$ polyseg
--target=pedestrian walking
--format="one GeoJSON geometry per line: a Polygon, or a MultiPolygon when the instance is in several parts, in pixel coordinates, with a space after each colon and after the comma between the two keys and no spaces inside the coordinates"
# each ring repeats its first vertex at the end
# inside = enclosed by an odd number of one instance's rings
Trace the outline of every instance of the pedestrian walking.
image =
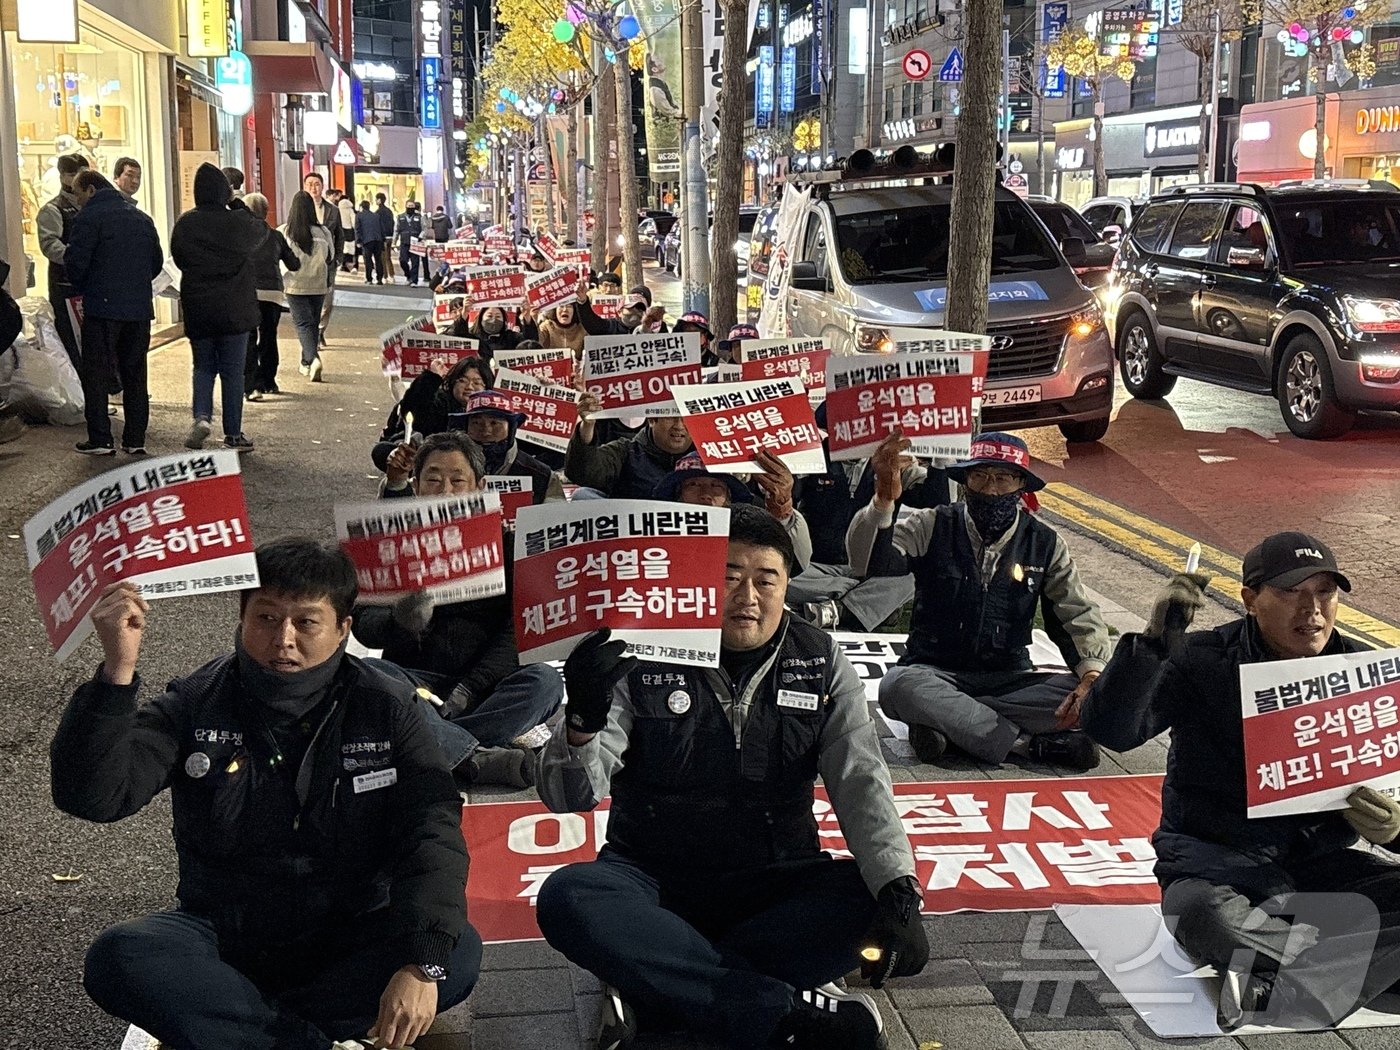
{"type": "Polygon", "coordinates": [[[394,213],[388,205],[386,195],[382,192],[375,195],[376,205],[375,212],[379,220],[381,249],[380,264],[381,284],[385,277],[393,284],[394,274],[392,262],[392,249],[396,220],[394,213]]]}
{"type": "Polygon", "coordinates": [[[318,220],[320,211],[310,193],[302,191],[292,197],[287,223],[279,229],[298,260],[298,268],[284,277],[284,290],[301,349],[300,372],[314,382],[321,382],[323,368],[318,347],[318,327],[326,291],[327,273],[334,274],[336,253],[332,234],[318,220]]]}
{"type": "Polygon", "coordinates": [[[80,209],[72,221],[64,257],[67,276],[84,303],[83,346],[79,370],[84,396],[87,439],[74,447],[86,455],[114,455],[114,440],[107,399],[112,374],[120,375],[124,392],[123,452],[132,455],[144,455],[149,413],[147,358],[153,309],[151,282],[161,271],[165,259],[153,221],[98,172],[85,169],[76,177],[73,187],[80,209]]]}
{"type": "Polygon", "coordinates": [[[48,299],[54,314],[55,327],[75,369],[80,368],[80,351],[68,308],[68,299],[76,294],[65,269],[65,252],[71,233],[71,225],[80,208],[72,188],[77,174],[89,167],[87,159],[78,153],[57,157],[56,167],[61,183],[60,192],[38,210],[36,221],[40,249],[48,263],[47,275],[48,299]]]}
{"type": "Polygon", "coordinates": [[[171,257],[181,271],[181,298],[186,333],[193,349],[193,425],[185,443],[188,448],[202,448],[211,431],[215,378],[219,380],[224,447],[241,452],[252,451],[253,443],[243,432],[244,370],[250,333],[258,327],[260,319],[254,273],[254,256],[270,234],[267,225],[255,218],[240,199],[234,199],[228,179],[218,167],[205,163],[196,172],[194,182],[195,207],[180,216],[171,234],[171,257]]]}
{"type": "MultiPolygon", "coordinates": [[[[341,220],[341,213],[338,205],[324,197],[324,179],[318,172],[312,172],[303,177],[303,190],[310,195],[314,203],[319,223],[325,227],[332,239],[334,256],[338,260],[343,254],[347,231],[341,220]]],[[[325,284],[319,321],[318,346],[326,346],[326,332],[333,312],[336,268],[331,266],[325,276],[325,284]]],[[[353,235],[353,219],[349,230],[353,235]]]]}
{"type": "Polygon", "coordinates": [[[343,252],[340,257],[340,268],[342,272],[359,271],[359,260],[358,237],[356,231],[356,214],[353,201],[338,191],[333,189],[328,195],[336,203],[344,236],[343,252]]]}
{"type": "Polygon", "coordinates": [[[422,219],[417,202],[410,200],[405,206],[405,212],[398,217],[395,227],[395,236],[398,246],[400,266],[409,286],[417,286],[419,282],[420,257],[412,253],[411,247],[414,240],[420,239],[423,231],[422,219]]]}
{"type": "Polygon", "coordinates": [[[383,285],[382,260],[383,244],[379,216],[372,210],[369,200],[361,201],[359,212],[355,214],[354,225],[355,238],[364,262],[365,284],[373,284],[377,283],[383,285]]]}
{"type": "MultiPolygon", "coordinates": [[[[280,358],[276,336],[286,301],[280,265],[292,273],[300,269],[300,260],[290,247],[281,230],[271,230],[268,237],[254,254],[254,278],[260,318],[258,327],[250,335],[244,374],[245,398],[250,401],[260,401],[265,395],[281,393],[276,381],[280,358]]],[[[269,210],[269,203],[263,194],[247,194],[243,201],[255,218],[265,223],[269,210]]]]}
{"type": "Polygon", "coordinates": [[[431,219],[431,227],[435,242],[444,243],[451,239],[452,233],[452,226],[450,218],[446,215],[444,206],[438,204],[431,219]]]}

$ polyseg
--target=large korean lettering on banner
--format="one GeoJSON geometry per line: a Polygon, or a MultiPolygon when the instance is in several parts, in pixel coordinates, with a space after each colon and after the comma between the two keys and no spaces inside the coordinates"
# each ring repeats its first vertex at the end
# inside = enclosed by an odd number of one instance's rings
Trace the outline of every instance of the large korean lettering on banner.
{"type": "Polygon", "coordinates": [[[512,531],[519,508],[533,504],[533,486],[531,477],[515,475],[488,475],[482,479],[484,490],[495,493],[500,501],[506,529],[512,531]]]}
{"type": "MultiPolygon", "coordinates": [[[[915,855],[917,877],[924,889],[924,913],[1045,910],[1057,903],[1138,904],[1159,902],[1161,893],[1152,871],[1156,858],[1150,839],[1160,819],[1160,775],[894,784],[894,803],[915,855]]],[[[567,864],[593,860],[606,840],[608,800],[589,814],[550,814],[538,801],[465,805],[461,828],[474,864],[468,887],[468,911],[486,942],[540,939],[533,908],[541,885],[550,874],[567,864]]],[[[838,858],[851,856],[825,791],[818,787],[813,807],[822,847],[838,858]]]]}
{"type": "Polygon", "coordinates": [[[976,363],[972,354],[908,354],[835,356],[827,362],[827,420],[830,457],[834,460],[865,459],[897,426],[911,442],[913,455],[950,458],[966,457],[970,452],[976,363]]]}
{"type": "Polygon", "coordinates": [[[639,334],[611,337],[585,337],[584,376],[587,390],[600,399],[601,409],[593,414],[594,418],[621,418],[641,415],[651,417],[677,414],[671,394],[672,386],[701,383],[701,346],[699,333],[639,334]]]}
{"type": "Polygon", "coordinates": [[[708,470],[717,473],[762,472],[762,468],[754,458],[761,448],[780,458],[793,474],[823,474],[826,468],[821,439],[810,404],[800,379],[789,377],[754,382],[673,387],[672,393],[693,442],[708,470]]]}
{"type": "Polygon", "coordinates": [[[23,535],[38,605],[48,638],[61,662],[93,631],[89,612],[108,584],[127,580],[138,587],[146,599],[212,593],[258,586],[258,578],[237,453],[221,450],[158,457],[102,474],[51,502],[24,525],[23,535]]]}
{"type": "Polygon", "coordinates": [[[896,327],[888,329],[888,337],[893,341],[895,353],[972,355],[972,368],[974,403],[980,402],[988,370],[991,347],[991,336],[936,330],[910,329],[896,327]]]}
{"type": "Polygon", "coordinates": [[[794,376],[800,379],[814,406],[825,400],[826,365],[831,352],[827,338],[790,340],[782,339],[744,340],[740,342],[738,352],[739,375],[742,380],[750,381],[788,376],[794,376]]]}
{"type": "Polygon", "coordinates": [[[426,371],[434,359],[443,359],[450,367],[463,358],[479,356],[477,341],[463,337],[455,337],[428,332],[405,326],[381,335],[382,369],[385,375],[401,377],[408,380],[414,379],[426,371]]]}
{"type": "Polygon", "coordinates": [[[729,510],[650,501],[613,500],[546,504],[522,508],[517,515],[513,585],[517,647],[521,665],[566,657],[586,634],[607,627],[628,644],[628,652],[648,661],[718,667],[729,510]]]}
{"type": "Polygon", "coordinates": [[[1400,713],[1395,702],[1400,693],[1400,648],[1241,665],[1240,673],[1249,818],[1344,809],[1346,797],[1361,783],[1394,792],[1400,785],[1400,713]]]}
{"type": "Polygon", "coordinates": [[[425,590],[437,604],[470,600],[506,593],[500,496],[493,492],[476,492],[456,496],[385,500],[367,503],[337,504],[334,508],[337,539],[355,564],[360,601],[370,604],[390,604],[409,593],[425,590]]]}
{"type": "Polygon", "coordinates": [[[510,396],[514,410],[526,414],[526,419],[517,430],[517,438],[556,451],[565,451],[577,423],[579,392],[569,387],[545,383],[529,375],[501,368],[497,371],[495,389],[510,396]]]}
{"type": "Polygon", "coordinates": [[[503,267],[484,267],[465,270],[464,282],[467,293],[472,297],[474,309],[478,309],[493,306],[516,307],[525,296],[525,275],[517,266],[503,267]]]}
{"type": "Polygon", "coordinates": [[[455,267],[474,266],[482,262],[482,250],[480,246],[472,242],[464,240],[452,240],[438,246],[443,260],[448,266],[455,267]]]}
{"type": "Polygon", "coordinates": [[[497,350],[493,358],[495,365],[499,368],[527,374],[546,383],[554,383],[562,385],[571,385],[574,363],[573,352],[567,348],[545,348],[547,349],[497,350]]]}
{"type": "Polygon", "coordinates": [[[525,281],[525,296],[531,307],[538,315],[566,303],[572,303],[576,300],[579,277],[576,269],[569,267],[556,267],[548,271],[527,277],[525,281]]]}

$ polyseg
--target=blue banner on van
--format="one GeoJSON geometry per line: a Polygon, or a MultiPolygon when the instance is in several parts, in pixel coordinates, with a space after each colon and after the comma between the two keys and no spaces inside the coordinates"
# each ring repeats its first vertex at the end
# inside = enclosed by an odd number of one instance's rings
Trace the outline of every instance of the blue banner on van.
{"type": "MultiPolygon", "coordinates": [[[[1048,301],[1049,295],[1038,282],[1027,280],[992,282],[989,288],[989,302],[993,304],[1019,302],[1048,301]]],[[[947,287],[935,287],[916,291],[916,299],[925,310],[934,311],[942,311],[946,305],[947,287]]]]}

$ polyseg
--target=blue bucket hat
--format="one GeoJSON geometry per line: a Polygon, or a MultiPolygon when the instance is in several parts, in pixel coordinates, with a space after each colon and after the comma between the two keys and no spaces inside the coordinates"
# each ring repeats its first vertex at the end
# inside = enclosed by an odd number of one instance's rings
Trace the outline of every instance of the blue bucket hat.
{"type": "Polygon", "coordinates": [[[1014,467],[1023,475],[1025,491],[1035,492],[1044,488],[1046,482],[1030,470],[1030,457],[1027,445],[1020,437],[1004,432],[987,432],[979,435],[972,441],[970,457],[946,467],[946,473],[949,478],[961,484],[965,484],[967,472],[972,468],[985,466],[1014,467]]]}

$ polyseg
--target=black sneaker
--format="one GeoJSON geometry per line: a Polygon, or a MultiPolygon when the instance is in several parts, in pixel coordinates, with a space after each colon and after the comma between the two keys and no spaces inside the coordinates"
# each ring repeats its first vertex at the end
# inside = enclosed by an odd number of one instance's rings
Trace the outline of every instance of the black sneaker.
{"type": "Polygon", "coordinates": [[[226,436],[223,443],[225,449],[232,450],[240,453],[244,453],[253,451],[255,446],[251,439],[242,434],[226,436]]]}
{"type": "Polygon", "coordinates": [[[113,445],[109,444],[99,444],[88,441],[83,441],[75,445],[75,449],[78,453],[91,456],[111,456],[115,454],[115,449],[113,445]]]}
{"type": "Polygon", "coordinates": [[[919,724],[909,723],[909,742],[919,760],[926,763],[936,762],[944,755],[948,746],[948,739],[943,733],[931,727],[919,724]]]}
{"type": "Polygon", "coordinates": [[[1030,740],[1028,754],[1031,759],[1080,771],[1092,770],[1099,764],[1099,749],[1088,736],[1078,730],[1035,735],[1030,740]]]}
{"type": "Polygon", "coordinates": [[[862,993],[827,994],[832,989],[828,986],[823,990],[798,991],[794,996],[792,1010],[781,1020],[770,1041],[770,1046],[801,1048],[813,1050],[881,1050],[885,1045],[882,1020],[874,1001],[862,993]]]}
{"type": "Polygon", "coordinates": [[[616,989],[605,985],[602,999],[599,1032],[595,1046],[597,1050],[622,1050],[632,1044],[637,1034],[638,1028],[635,1014],[631,1007],[623,1001],[616,989]]]}

